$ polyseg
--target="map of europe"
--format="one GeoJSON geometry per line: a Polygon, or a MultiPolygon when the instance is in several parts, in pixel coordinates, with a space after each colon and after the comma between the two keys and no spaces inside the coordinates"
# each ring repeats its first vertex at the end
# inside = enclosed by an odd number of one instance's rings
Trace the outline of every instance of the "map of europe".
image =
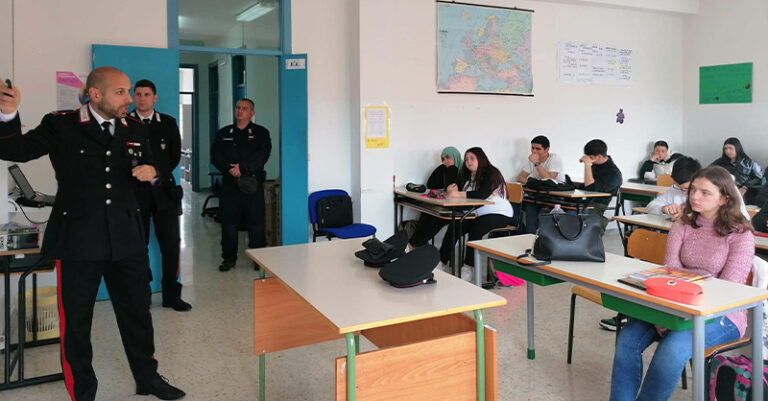
{"type": "Polygon", "coordinates": [[[533,85],[531,63],[531,12],[499,8],[446,3],[438,3],[437,68],[437,80],[438,92],[465,92],[515,94],[533,94],[533,85]]]}

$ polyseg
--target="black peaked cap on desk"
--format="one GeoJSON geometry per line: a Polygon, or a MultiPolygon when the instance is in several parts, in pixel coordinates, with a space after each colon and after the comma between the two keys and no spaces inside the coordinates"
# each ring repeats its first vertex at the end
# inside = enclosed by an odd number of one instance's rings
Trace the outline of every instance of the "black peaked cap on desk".
{"type": "Polygon", "coordinates": [[[400,231],[382,242],[392,248],[382,255],[376,255],[368,249],[361,250],[355,253],[355,256],[364,261],[365,266],[372,267],[382,267],[389,263],[395,259],[401,257],[404,253],[405,248],[408,242],[408,234],[404,231],[400,231]]]}
{"type": "Polygon", "coordinates": [[[425,245],[412,250],[386,266],[379,271],[379,276],[393,286],[401,288],[417,286],[423,284],[435,283],[433,271],[439,262],[439,252],[436,247],[429,245],[425,245]]]}

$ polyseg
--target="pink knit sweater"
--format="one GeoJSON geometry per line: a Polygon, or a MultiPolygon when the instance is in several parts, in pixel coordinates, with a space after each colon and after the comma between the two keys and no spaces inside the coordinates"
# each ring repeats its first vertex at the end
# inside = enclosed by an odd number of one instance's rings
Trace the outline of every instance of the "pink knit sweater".
{"type": "MultiPolygon", "coordinates": [[[[689,225],[676,221],[670,230],[666,246],[665,265],[672,267],[689,269],[701,272],[706,272],[717,278],[744,284],[752,268],[754,253],[754,235],[749,231],[738,233],[732,233],[723,237],[719,236],[714,229],[714,221],[699,216],[697,220],[699,228],[694,228],[689,225]]],[[[745,310],[726,315],[738,328],[739,332],[743,337],[747,322],[745,310]]]]}

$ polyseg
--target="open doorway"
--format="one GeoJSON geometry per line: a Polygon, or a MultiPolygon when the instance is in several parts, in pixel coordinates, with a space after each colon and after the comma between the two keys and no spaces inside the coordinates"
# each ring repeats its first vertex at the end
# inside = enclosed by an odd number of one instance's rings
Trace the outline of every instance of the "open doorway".
{"type": "Polygon", "coordinates": [[[218,170],[210,163],[210,146],[218,129],[233,123],[233,107],[237,100],[244,97],[253,100],[255,112],[254,122],[269,130],[272,144],[272,150],[265,168],[267,181],[265,183],[265,226],[268,246],[280,245],[280,118],[279,71],[278,56],[260,56],[182,52],[180,56],[181,70],[190,70],[194,78],[193,92],[180,92],[181,108],[188,101],[192,117],[190,125],[201,129],[192,129],[190,136],[183,135],[183,141],[189,140],[190,147],[189,158],[190,181],[194,191],[213,191],[218,170]]]}

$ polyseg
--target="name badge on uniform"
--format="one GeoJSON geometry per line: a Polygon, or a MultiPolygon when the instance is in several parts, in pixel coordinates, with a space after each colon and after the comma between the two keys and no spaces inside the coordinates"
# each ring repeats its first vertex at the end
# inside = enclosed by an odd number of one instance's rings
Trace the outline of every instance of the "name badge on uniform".
{"type": "Polygon", "coordinates": [[[223,136],[222,141],[234,141],[234,138],[232,137],[224,137],[223,136]]]}

